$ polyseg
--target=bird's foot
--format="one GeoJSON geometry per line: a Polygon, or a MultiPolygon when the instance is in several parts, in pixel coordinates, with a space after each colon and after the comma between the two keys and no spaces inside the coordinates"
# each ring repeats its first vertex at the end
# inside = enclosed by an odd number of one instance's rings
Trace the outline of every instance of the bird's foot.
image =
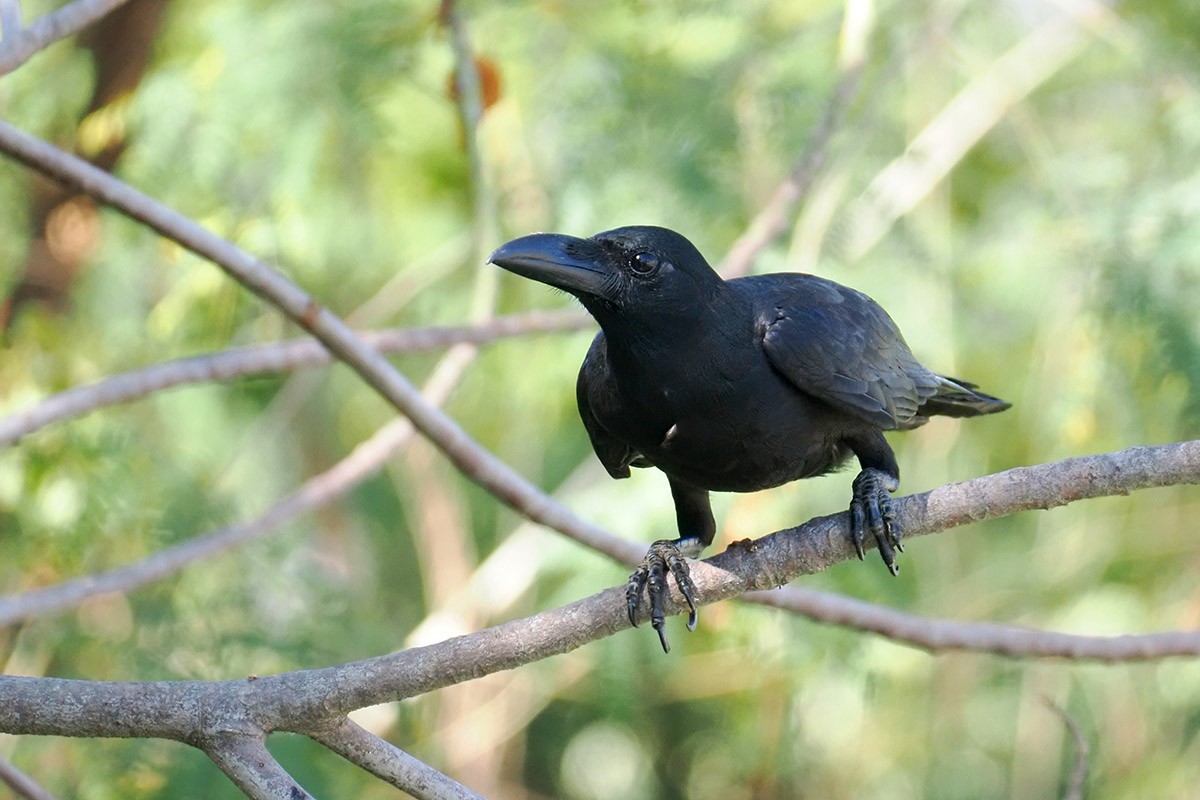
{"type": "Polygon", "coordinates": [[[895,562],[895,552],[903,552],[899,529],[896,524],[890,496],[899,486],[898,478],[878,469],[868,468],[861,471],[852,484],[853,497],[850,504],[851,532],[854,546],[860,560],[864,558],[864,538],[868,529],[875,540],[881,556],[892,575],[898,574],[899,568],[895,562]]]}
{"type": "Polygon", "coordinates": [[[677,540],[661,540],[653,543],[642,561],[630,577],[626,589],[627,614],[631,624],[636,628],[638,611],[641,607],[643,592],[649,598],[651,612],[650,617],[652,626],[658,634],[664,652],[670,652],[670,647],[665,628],[664,602],[669,596],[667,574],[672,575],[689,609],[687,628],[694,631],[699,620],[695,600],[695,589],[681,545],[699,555],[700,547],[691,548],[692,540],[681,539],[677,540]]]}

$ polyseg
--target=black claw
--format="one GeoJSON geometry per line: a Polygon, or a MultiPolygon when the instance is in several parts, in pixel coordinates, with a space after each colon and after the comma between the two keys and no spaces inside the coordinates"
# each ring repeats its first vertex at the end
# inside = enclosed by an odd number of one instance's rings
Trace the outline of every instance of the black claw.
{"type": "Polygon", "coordinates": [[[864,539],[865,515],[862,504],[856,494],[852,500],[850,508],[851,516],[851,527],[852,541],[859,560],[864,560],[865,554],[863,545],[864,539]]]}
{"type": "Polygon", "coordinates": [[[642,595],[646,587],[649,576],[649,569],[643,562],[630,577],[626,589],[627,613],[631,626],[638,627],[637,612],[640,606],[642,595]]]}
{"type": "Polygon", "coordinates": [[[695,586],[690,576],[690,571],[683,557],[676,551],[667,554],[667,565],[674,576],[677,585],[689,608],[689,612],[687,626],[690,631],[694,631],[698,623],[698,612],[695,600],[695,586]]]}
{"type": "Polygon", "coordinates": [[[670,652],[670,646],[665,627],[665,601],[669,597],[668,574],[672,575],[688,607],[688,630],[695,630],[698,622],[698,611],[696,601],[696,588],[690,576],[690,570],[675,541],[660,541],[654,543],[641,563],[630,577],[626,587],[626,602],[628,618],[633,626],[637,627],[637,615],[642,606],[643,595],[649,599],[651,624],[657,633],[664,652],[670,652]]]}
{"type": "Polygon", "coordinates": [[[663,606],[664,597],[668,592],[665,566],[662,558],[656,558],[649,564],[649,578],[647,590],[651,605],[651,622],[652,626],[658,634],[665,652],[669,652],[669,645],[665,631],[665,616],[663,606]]]}
{"type": "Polygon", "coordinates": [[[869,530],[877,545],[881,558],[892,575],[898,575],[899,569],[895,562],[896,553],[904,551],[889,494],[897,488],[898,480],[892,475],[877,469],[868,468],[863,470],[854,480],[852,500],[850,505],[852,541],[860,560],[864,557],[863,546],[865,531],[869,530]]]}
{"type": "Polygon", "coordinates": [[[895,521],[895,515],[890,496],[884,495],[881,499],[880,504],[884,525],[890,542],[897,552],[904,553],[904,548],[900,534],[899,528],[895,521]]]}
{"type": "Polygon", "coordinates": [[[894,574],[897,570],[895,563],[895,554],[891,546],[883,536],[877,538],[877,547],[881,557],[886,567],[894,574]]]}

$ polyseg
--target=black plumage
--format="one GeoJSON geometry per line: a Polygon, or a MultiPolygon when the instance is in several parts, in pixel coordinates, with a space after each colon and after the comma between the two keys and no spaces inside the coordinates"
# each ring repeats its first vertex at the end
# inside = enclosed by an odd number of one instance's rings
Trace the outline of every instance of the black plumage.
{"type": "Polygon", "coordinates": [[[753,491],[830,472],[855,454],[862,468],[852,487],[851,518],[855,546],[862,558],[865,533],[870,531],[888,568],[895,574],[895,551],[903,548],[891,514],[889,493],[898,487],[899,469],[882,431],[916,428],[934,415],[967,417],[1003,411],[1010,404],[975,390],[974,384],[938,375],[916,361],[894,322],[878,304],[858,291],[810,274],[782,273],[723,280],[686,238],[668,229],[640,226],[615,229],[584,239],[556,234],[536,234],[511,241],[495,251],[489,260],[506,269],[575,294],[601,326],[579,372],[576,400],[596,455],[613,478],[628,477],[630,468],[655,466],[668,476],[677,512],[679,539],[656,542],[630,581],[628,601],[631,622],[648,588],[652,620],[666,650],[662,605],[668,572],[673,574],[692,610],[689,627],[697,621],[684,555],[698,555],[716,534],[708,491],[753,491]]]}

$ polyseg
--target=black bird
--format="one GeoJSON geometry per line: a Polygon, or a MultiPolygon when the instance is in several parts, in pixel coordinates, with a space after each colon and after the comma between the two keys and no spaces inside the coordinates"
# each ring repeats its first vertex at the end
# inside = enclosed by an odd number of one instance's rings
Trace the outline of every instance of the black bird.
{"type": "Polygon", "coordinates": [[[895,551],[903,551],[889,497],[899,486],[899,468],[882,431],[917,428],[934,415],[967,417],[1004,411],[1011,404],[976,391],[974,384],[938,375],[917,362],[890,316],[866,294],[809,274],[782,273],[723,280],[685,237],[669,229],[636,225],[604,232],[587,239],[543,232],[509,241],[490,255],[491,264],[561,289],[577,297],[601,327],[584,360],[577,381],[577,405],[596,454],[612,478],[627,478],[631,467],[656,467],[667,474],[676,509],[679,538],[655,542],[629,581],[626,604],[633,625],[644,591],[649,595],[652,623],[667,651],[663,609],[667,573],[672,573],[690,609],[689,630],[697,624],[694,590],[683,556],[698,556],[716,533],[708,491],[749,492],[831,472],[855,454],[862,469],[853,482],[850,510],[853,543],[861,560],[865,532],[869,530],[888,569],[896,575],[895,551]]]}

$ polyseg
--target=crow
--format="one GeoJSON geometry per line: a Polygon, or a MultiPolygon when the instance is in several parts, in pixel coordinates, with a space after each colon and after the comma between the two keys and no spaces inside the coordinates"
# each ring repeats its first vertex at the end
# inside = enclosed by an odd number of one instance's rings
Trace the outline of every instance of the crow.
{"type": "Polygon", "coordinates": [[[716,531],[709,491],[751,492],[834,471],[854,454],[862,469],[853,481],[850,514],[853,544],[860,559],[868,530],[890,572],[897,574],[896,551],[903,551],[889,496],[899,486],[899,468],[883,431],[915,429],[933,416],[968,417],[1004,411],[1011,404],[976,390],[975,384],[939,375],[917,362],[889,314],[865,294],[818,276],[779,272],[724,281],[686,237],[661,227],[631,225],[582,238],[544,232],[515,239],[497,248],[488,261],[514,273],[556,287],[577,297],[600,325],[576,380],[578,409],[595,453],[612,478],[628,478],[631,467],[656,467],[667,475],[676,510],[678,539],[656,541],[630,578],[626,593],[628,616],[635,626],[643,595],[649,596],[651,623],[668,652],[663,610],[669,572],[689,605],[689,630],[696,626],[695,592],[685,557],[695,557],[712,542],[716,531]]]}

